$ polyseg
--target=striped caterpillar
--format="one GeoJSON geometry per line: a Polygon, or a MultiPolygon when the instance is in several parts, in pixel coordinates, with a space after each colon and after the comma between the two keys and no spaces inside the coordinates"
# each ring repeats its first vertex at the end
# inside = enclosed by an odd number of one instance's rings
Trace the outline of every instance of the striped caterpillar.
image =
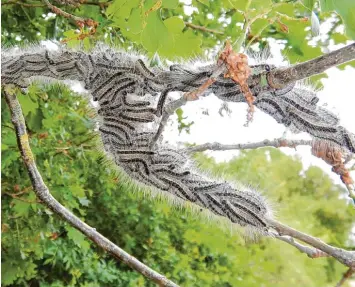
{"type": "MultiPolygon", "coordinates": [[[[178,64],[162,67],[148,68],[144,57],[98,45],[91,53],[71,50],[61,47],[55,51],[40,47],[24,50],[9,49],[2,52],[2,85],[13,84],[25,90],[33,79],[49,79],[61,81],[70,80],[80,81],[98,105],[97,112],[100,119],[99,130],[105,151],[110,155],[116,164],[126,172],[128,176],[140,183],[160,191],[164,194],[173,196],[181,202],[189,202],[206,209],[218,216],[227,218],[232,222],[262,233],[268,233],[268,219],[272,219],[272,211],[265,198],[255,191],[244,187],[240,188],[230,183],[208,177],[199,172],[184,150],[178,150],[154,141],[158,126],[171,92],[188,92],[201,86],[212,74],[217,65],[213,64],[200,65],[195,67],[178,64]]],[[[317,105],[318,99],[314,92],[292,85],[277,91],[268,86],[255,82],[249,87],[256,99],[255,106],[270,115],[278,122],[290,127],[296,132],[305,131],[316,139],[325,140],[351,153],[355,153],[355,143],[354,136],[338,124],[338,117],[317,105]]],[[[220,75],[204,94],[214,93],[220,99],[229,102],[246,102],[239,86],[220,75]]],[[[274,68],[264,64],[252,66],[254,76],[274,68]]]]}

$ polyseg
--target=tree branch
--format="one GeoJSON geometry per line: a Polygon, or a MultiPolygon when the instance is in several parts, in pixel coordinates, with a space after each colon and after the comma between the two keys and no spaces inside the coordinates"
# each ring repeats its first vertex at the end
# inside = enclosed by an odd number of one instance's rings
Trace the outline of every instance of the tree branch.
{"type": "Polygon", "coordinates": [[[185,93],[181,98],[170,103],[165,106],[163,113],[157,132],[154,137],[150,146],[154,146],[157,141],[163,132],[166,124],[169,118],[174,112],[178,108],[186,104],[187,101],[192,101],[197,100],[200,95],[204,93],[207,88],[212,85],[216,78],[218,78],[221,74],[225,72],[226,68],[224,65],[221,64],[216,66],[210,77],[206,82],[196,89],[192,91],[185,93]]]}
{"type": "Polygon", "coordinates": [[[278,233],[277,239],[280,236],[289,236],[293,238],[297,239],[314,247],[328,254],[336,259],[341,263],[349,267],[355,268],[355,251],[349,251],[339,248],[331,246],[323,242],[319,239],[306,234],[296,230],[292,228],[277,221],[269,219],[267,220],[270,227],[275,229],[278,233]]]}
{"type": "Polygon", "coordinates": [[[282,147],[287,147],[294,148],[300,145],[307,145],[312,146],[312,140],[288,140],[279,138],[281,139],[265,140],[260,142],[243,144],[234,144],[226,145],[216,142],[193,146],[186,149],[187,151],[192,153],[196,152],[200,152],[208,150],[218,151],[229,150],[238,150],[251,149],[255,149],[263,147],[273,147],[277,148],[282,147]]]}
{"type": "Polygon", "coordinates": [[[354,43],[347,46],[316,58],[293,66],[286,68],[282,68],[276,69],[272,71],[267,75],[268,79],[269,85],[276,89],[280,89],[286,86],[299,80],[307,78],[311,76],[319,74],[330,68],[347,62],[355,59],[355,43],[354,43]]]}
{"type": "Polygon", "coordinates": [[[86,25],[88,27],[92,28],[92,32],[90,33],[94,33],[98,24],[97,22],[91,19],[83,18],[76,16],[66,12],[50,3],[48,0],[43,0],[43,1],[52,12],[56,14],[64,17],[70,19],[74,20],[77,25],[82,28],[86,25]]]}
{"type": "Polygon", "coordinates": [[[84,2],[80,4],[82,5],[89,5],[100,6],[101,8],[106,7],[108,7],[112,2],[113,1],[103,2],[99,2],[84,1],[84,2]]]}
{"type": "Polygon", "coordinates": [[[199,26],[192,23],[186,22],[185,23],[186,26],[191,28],[195,30],[199,30],[201,31],[215,34],[224,35],[224,32],[218,31],[213,29],[205,28],[207,27],[199,26]]]}
{"type": "Polygon", "coordinates": [[[340,176],[341,181],[343,182],[349,192],[349,197],[355,202],[355,196],[354,189],[355,191],[354,181],[351,176],[350,171],[346,168],[345,164],[346,158],[345,160],[342,152],[339,148],[329,145],[323,142],[314,142],[312,149],[312,154],[317,157],[322,159],[328,164],[332,166],[332,171],[340,176]]]}
{"type": "Polygon", "coordinates": [[[56,14],[64,17],[70,19],[74,20],[76,22],[85,22],[85,19],[71,14],[64,11],[50,3],[48,0],[43,0],[43,1],[46,5],[52,12],[56,14]]]}
{"type": "Polygon", "coordinates": [[[337,284],[335,287],[341,287],[355,272],[355,268],[349,268],[343,275],[341,279],[337,284]]]}
{"type": "Polygon", "coordinates": [[[21,197],[16,194],[11,193],[7,192],[2,193],[6,195],[7,195],[13,198],[14,199],[28,203],[32,204],[35,203],[42,203],[42,201],[40,200],[33,201],[25,199],[21,197]]]}
{"type": "MultiPolygon", "coordinates": [[[[78,5],[72,5],[74,4],[75,4],[75,1],[72,1],[72,4],[70,4],[68,1],[67,5],[71,5],[76,7],[83,5],[87,5],[98,6],[101,8],[103,8],[108,6],[113,2],[98,2],[88,1],[80,2],[80,1],[76,3],[77,4],[78,5]]],[[[20,5],[26,7],[44,7],[48,6],[45,4],[31,3],[27,3],[19,1],[6,1],[8,2],[3,2],[2,1],[1,6],[10,5],[20,5]]],[[[62,2],[61,4],[65,5],[65,1],[61,1],[62,2]]],[[[61,2],[60,1],[56,1],[59,2],[61,2]]]]}
{"type": "Polygon", "coordinates": [[[2,1],[1,6],[8,5],[18,5],[26,7],[43,7],[47,6],[43,4],[31,3],[25,3],[18,1],[9,1],[7,2],[3,2],[2,1]]]}
{"type": "Polygon", "coordinates": [[[16,135],[19,149],[26,168],[30,177],[35,194],[43,203],[55,213],[61,216],[66,221],[81,232],[100,247],[141,274],[161,286],[166,286],[177,287],[178,285],[169,280],[165,277],[144,264],[117,246],[94,229],[82,221],[63,206],[51,195],[40,174],[35,163],[34,158],[29,143],[28,136],[25,125],[25,120],[23,116],[21,107],[15,95],[15,90],[13,90],[7,85],[4,90],[6,101],[10,109],[11,115],[11,119],[16,131],[16,135]]]}
{"type": "Polygon", "coordinates": [[[151,146],[154,146],[157,141],[162,134],[170,116],[175,112],[175,110],[184,105],[185,105],[188,100],[186,99],[185,95],[178,99],[168,104],[164,107],[163,113],[157,132],[153,138],[151,146]]]}
{"type": "Polygon", "coordinates": [[[287,236],[278,236],[274,237],[289,244],[295,247],[301,252],[307,254],[307,256],[313,259],[315,258],[324,257],[329,257],[330,255],[318,249],[308,246],[301,244],[294,240],[294,238],[287,236]]]}

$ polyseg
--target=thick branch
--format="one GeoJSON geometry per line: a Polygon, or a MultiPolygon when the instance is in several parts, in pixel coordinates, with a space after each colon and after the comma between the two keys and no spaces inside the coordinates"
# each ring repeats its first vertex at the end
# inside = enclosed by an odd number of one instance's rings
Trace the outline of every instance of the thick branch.
{"type": "Polygon", "coordinates": [[[273,140],[265,140],[260,142],[243,144],[233,144],[227,145],[221,144],[217,142],[211,143],[207,143],[200,145],[194,146],[187,148],[187,152],[200,152],[208,150],[218,151],[231,150],[235,150],[254,149],[264,147],[273,147],[277,148],[282,147],[287,147],[294,148],[300,145],[307,145],[312,146],[312,140],[296,140],[276,139],[273,140]]]}
{"type": "Polygon", "coordinates": [[[293,66],[286,68],[282,68],[276,69],[268,74],[268,79],[269,85],[277,89],[284,87],[299,80],[307,78],[311,76],[319,74],[330,68],[347,62],[355,59],[355,43],[354,43],[347,46],[316,58],[293,66]]]}
{"type": "Polygon", "coordinates": [[[328,254],[333,257],[346,266],[354,268],[355,266],[355,251],[349,251],[339,248],[331,246],[323,242],[319,239],[306,234],[296,230],[275,220],[268,220],[268,224],[278,232],[279,236],[289,236],[293,238],[297,239],[314,247],[328,254]]]}
{"type": "Polygon", "coordinates": [[[40,174],[36,166],[32,152],[29,143],[28,135],[26,130],[25,123],[20,104],[19,103],[14,92],[7,87],[5,87],[5,94],[6,100],[11,112],[11,119],[16,131],[17,140],[21,155],[30,177],[34,191],[38,198],[49,208],[55,213],[61,216],[66,221],[85,235],[96,244],[144,276],[161,286],[168,286],[177,287],[177,285],[162,275],[147,266],[117,246],[98,232],[93,228],[83,222],[62,205],[51,195],[40,174]]]}
{"type": "Polygon", "coordinates": [[[185,22],[185,24],[186,26],[196,30],[199,30],[205,32],[216,34],[222,35],[225,33],[223,32],[212,29],[207,28],[202,26],[200,26],[187,22],[185,22]]]}

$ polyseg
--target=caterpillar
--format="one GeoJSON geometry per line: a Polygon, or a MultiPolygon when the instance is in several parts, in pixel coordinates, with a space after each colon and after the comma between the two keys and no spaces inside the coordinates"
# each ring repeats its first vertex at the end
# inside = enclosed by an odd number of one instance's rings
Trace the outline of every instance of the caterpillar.
{"type": "MultiPolygon", "coordinates": [[[[99,45],[90,52],[71,50],[61,45],[55,52],[42,47],[34,47],[26,49],[2,49],[2,85],[13,84],[25,90],[33,79],[62,81],[71,80],[79,81],[90,94],[93,101],[97,102],[97,112],[99,119],[99,131],[104,149],[117,165],[131,178],[137,182],[175,198],[181,202],[188,202],[208,210],[214,215],[226,218],[232,222],[260,233],[268,233],[268,219],[272,219],[273,213],[268,201],[259,193],[251,189],[216,179],[206,175],[199,171],[183,149],[178,150],[154,140],[170,92],[188,92],[200,86],[211,76],[217,65],[209,63],[193,67],[182,64],[174,64],[167,67],[158,67],[148,68],[147,59],[143,56],[123,51],[117,51],[109,47],[99,45]]],[[[355,136],[339,125],[338,118],[330,112],[316,105],[318,100],[314,91],[304,89],[300,86],[291,85],[278,91],[253,80],[250,89],[255,97],[255,106],[272,117],[278,122],[290,127],[296,132],[305,131],[316,139],[326,140],[351,153],[355,152],[355,136]]],[[[212,93],[225,102],[246,102],[239,86],[222,75],[203,93],[206,95],[212,93]]],[[[275,67],[264,64],[252,66],[254,77],[261,73],[266,73],[275,67]]]]}

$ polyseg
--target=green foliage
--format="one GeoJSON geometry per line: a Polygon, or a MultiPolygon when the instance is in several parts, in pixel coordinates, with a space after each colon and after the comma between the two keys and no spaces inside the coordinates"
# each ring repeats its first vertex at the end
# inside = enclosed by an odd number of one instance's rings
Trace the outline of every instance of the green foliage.
{"type": "Polygon", "coordinates": [[[302,0],[305,7],[311,11],[314,9],[315,3],[319,3],[321,12],[332,12],[334,11],[339,14],[342,19],[344,25],[346,29],[346,33],[349,38],[355,39],[355,2],[351,0],[339,0],[335,1],[329,0],[302,0]]]}
{"type": "Polygon", "coordinates": [[[183,129],[185,132],[190,133],[190,128],[192,124],[193,126],[194,121],[186,123],[186,122],[183,121],[187,119],[188,118],[183,116],[183,110],[180,108],[178,108],[175,112],[177,116],[178,126],[179,133],[181,133],[183,129]]]}
{"type": "Polygon", "coordinates": [[[325,12],[334,11],[336,11],[341,17],[346,28],[346,33],[351,39],[355,39],[355,2],[350,0],[340,0],[336,1],[324,0],[320,0],[320,2],[321,10],[325,12]]]}
{"type": "Polygon", "coordinates": [[[312,10],[314,6],[315,2],[315,0],[303,0],[303,4],[306,5],[304,6],[310,10],[312,10]]]}
{"type": "MultiPolygon", "coordinates": [[[[340,19],[329,24],[330,30],[327,36],[317,42],[316,46],[310,45],[308,41],[311,37],[310,28],[310,21],[300,21],[305,17],[310,18],[310,11],[320,6],[322,12],[318,16],[322,22],[330,17],[329,11],[336,11],[342,18],[348,37],[354,39],[355,2],[351,0],[328,1],[324,0],[283,1],[259,0],[223,0],[201,1],[193,0],[189,7],[176,0],[134,0],[130,1],[122,0],[114,0],[105,8],[95,5],[82,5],[78,8],[74,9],[67,6],[61,7],[68,12],[86,18],[90,18],[100,23],[95,34],[83,40],[83,44],[87,48],[93,45],[98,40],[126,48],[131,46],[145,49],[151,57],[156,51],[162,56],[169,59],[190,57],[210,52],[215,49],[216,45],[221,45],[229,37],[233,42],[239,38],[244,20],[243,13],[247,13],[250,19],[255,19],[247,36],[246,45],[251,41],[261,48],[265,48],[268,44],[268,38],[282,39],[285,46],[283,50],[291,62],[306,60],[321,55],[321,47],[329,45],[329,41],[333,39],[338,43],[346,43],[347,37],[340,38],[333,32],[341,23],[340,19]],[[184,23],[191,23],[195,25],[221,32],[222,34],[213,33],[189,27],[184,23]],[[260,17],[263,13],[267,17],[260,17]]],[[[26,7],[18,5],[4,5],[2,9],[2,41],[8,43],[14,43],[24,40],[31,42],[43,39],[67,39],[70,46],[79,44],[77,27],[73,21],[67,21],[61,17],[45,15],[49,11],[42,7],[26,7]]]]}
{"type": "Polygon", "coordinates": [[[174,10],[178,5],[178,1],[172,0],[156,1],[142,1],[145,3],[138,5],[140,1],[132,1],[128,2],[123,0],[115,1],[108,8],[106,12],[108,16],[120,29],[122,33],[127,39],[143,46],[151,55],[157,52],[162,56],[169,58],[180,57],[188,57],[200,53],[201,37],[194,34],[190,31],[183,32],[185,25],[184,21],[177,17],[170,17],[163,20],[161,10],[166,9],[174,10]]]}

